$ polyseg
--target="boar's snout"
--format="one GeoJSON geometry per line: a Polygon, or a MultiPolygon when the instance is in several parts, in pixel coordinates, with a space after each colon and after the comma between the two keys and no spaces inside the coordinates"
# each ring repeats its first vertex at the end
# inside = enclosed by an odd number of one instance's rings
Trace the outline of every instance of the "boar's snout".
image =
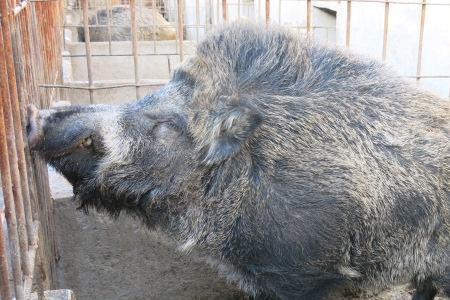
{"type": "Polygon", "coordinates": [[[43,134],[42,131],[42,122],[39,111],[35,106],[31,104],[31,105],[28,106],[27,112],[28,118],[27,125],[26,129],[27,133],[28,142],[30,149],[34,149],[42,138],[43,134]]]}

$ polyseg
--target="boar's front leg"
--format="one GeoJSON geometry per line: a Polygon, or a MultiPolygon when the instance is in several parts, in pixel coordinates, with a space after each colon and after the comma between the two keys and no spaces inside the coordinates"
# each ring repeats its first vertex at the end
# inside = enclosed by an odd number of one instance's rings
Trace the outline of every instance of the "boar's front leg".
{"type": "Polygon", "coordinates": [[[416,290],[413,296],[412,300],[433,300],[435,297],[438,291],[434,283],[431,278],[429,278],[419,283],[417,282],[415,283],[416,289],[416,290]]]}

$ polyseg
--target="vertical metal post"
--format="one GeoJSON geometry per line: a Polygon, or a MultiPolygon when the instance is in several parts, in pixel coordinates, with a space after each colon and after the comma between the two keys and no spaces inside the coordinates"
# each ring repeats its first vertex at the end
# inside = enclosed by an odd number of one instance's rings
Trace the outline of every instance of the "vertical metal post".
{"type": "Polygon", "coordinates": [[[134,65],[134,73],[136,89],[136,98],[139,99],[140,97],[139,82],[140,84],[139,73],[139,67],[138,46],[137,24],[136,17],[136,0],[130,0],[131,18],[132,43],[132,50],[134,65]]]}
{"type": "Polygon", "coordinates": [[[183,61],[184,57],[184,51],[183,46],[184,34],[183,30],[184,26],[184,0],[177,0],[177,13],[178,21],[177,25],[178,31],[178,37],[179,49],[180,61],[183,61]]]}
{"type": "Polygon", "coordinates": [[[157,38],[156,33],[157,29],[156,18],[157,20],[156,9],[157,9],[156,4],[156,0],[152,0],[152,7],[153,25],[152,23],[153,31],[153,51],[155,55],[156,53],[156,42],[157,38]]]}
{"type": "Polygon", "coordinates": [[[385,0],[384,22],[383,38],[382,61],[386,61],[387,49],[388,32],[389,20],[389,0],[385,0]]]}
{"type": "Polygon", "coordinates": [[[10,161],[11,177],[13,185],[13,189],[18,227],[20,249],[21,251],[22,270],[26,276],[32,276],[31,266],[28,255],[28,245],[27,224],[25,216],[24,200],[22,190],[22,184],[28,184],[28,180],[25,181],[25,174],[21,176],[19,171],[26,172],[23,138],[22,132],[20,110],[19,106],[14,63],[13,58],[13,50],[12,46],[10,25],[11,25],[12,14],[8,14],[6,1],[0,1],[0,12],[3,16],[7,16],[1,18],[2,35],[1,49],[5,50],[3,56],[6,66],[2,66],[2,76],[8,84],[9,93],[10,97],[3,97],[2,102],[5,125],[8,142],[8,156],[10,161]]]}
{"type": "Polygon", "coordinates": [[[224,22],[227,22],[228,20],[228,15],[227,4],[227,0],[222,0],[222,14],[224,22]]]}
{"type": "Polygon", "coordinates": [[[109,54],[110,55],[112,55],[112,46],[111,39],[112,41],[111,24],[111,15],[112,11],[111,6],[111,0],[106,0],[107,19],[108,40],[109,54]]]}
{"type": "MultiPolygon", "coordinates": [[[[12,264],[12,268],[14,283],[15,297],[18,299],[24,299],[23,280],[21,270],[21,262],[19,241],[17,229],[17,225],[12,188],[11,189],[12,183],[10,175],[10,167],[7,154],[6,133],[3,121],[3,110],[0,105],[0,166],[2,186],[5,206],[5,216],[7,223],[9,237],[10,253],[12,264]]],[[[3,268],[4,264],[2,262],[2,277],[6,276],[7,284],[9,284],[8,272],[3,273],[3,268]]],[[[2,278],[2,284],[3,282],[5,279],[2,278]]],[[[2,98],[4,94],[2,91],[2,98]]],[[[4,299],[10,299],[8,297],[4,299]]]]}
{"type": "Polygon", "coordinates": [[[345,44],[347,48],[348,48],[350,44],[351,26],[351,9],[352,4],[351,0],[348,0],[347,3],[347,13],[346,30],[346,42],[345,44]]]}
{"type": "MultiPolygon", "coordinates": [[[[0,94],[1,98],[0,107],[0,169],[5,208],[5,217],[7,222],[9,238],[11,259],[12,263],[12,268],[14,280],[15,296],[18,299],[25,299],[24,293],[21,260],[21,251],[19,241],[18,227],[15,209],[13,192],[12,188],[11,167],[9,161],[9,156],[10,150],[8,150],[7,140],[6,125],[3,107],[3,103],[9,102],[9,90],[6,64],[2,63],[7,61],[5,57],[7,49],[5,49],[3,41],[3,28],[6,27],[3,20],[8,17],[3,17],[0,30],[0,49],[2,50],[0,58],[0,94]]],[[[8,16],[4,12],[3,7],[6,3],[2,1],[0,13],[4,16],[8,16]]]]}
{"type": "MultiPolygon", "coordinates": [[[[16,46],[12,48],[14,56],[14,67],[11,71],[13,75],[9,75],[14,81],[12,84],[12,88],[16,90],[11,95],[11,104],[13,117],[14,127],[16,138],[18,165],[22,192],[24,212],[25,216],[28,242],[30,245],[34,239],[34,235],[32,214],[30,197],[30,193],[26,163],[26,159],[24,149],[25,149],[22,126],[23,119],[19,101],[25,102],[28,82],[24,78],[24,62],[27,58],[23,53],[24,46],[19,36],[23,36],[24,29],[23,31],[21,24],[26,10],[22,10],[19,17],[15,18],[20,22],[10,22],[11,27],[14,31],[12,35],[11,42],[16,46]],[[24,89],[17,89],[17,82],[23,82],[24,89]],[[20,91],[20,95],[16,92],[20,91]]],[[[26,274],[27,276],[31,276],[31,274],[26,274]]]]}
{"type": "Polygon", "coordinates": [[[422,65],[422,58],[423,46],[424,30],[426,11],[426,0],[422,0],[420,24],[419,40],[418,49],[417,65],[416,76],[416,81],[419,82],[420,80],[422,65]]]}
{"type": "MultiPolygon", "coordinates": [[[[4,214],[3,209],[0,212],[0,293],[1,299],[11,299],[11,293],[8,273],[8,262],[6,252],[6,238],[4,235],[5,230],[3,226],[3,219],[4,221],[3,214],[4,214]]],[[[1,141],[2,133],[0,128],[0,143],[1,141]]],[[[2,116],[2,111],[0,111],[0,119],[2,116]]]]}
{"type": "Polygon", "coordinates": [[[278,0],[279,5],[278,6],[278,23],[281,24],[281,14],[282,4],[282,0],[278,0]]]}
{"type": "Polygon", "coordinates": [[[268,26],[270,22],[270,0],[266,0],[265,3],[265,16],[266,26],[268,26]]]}
{"type": "Polygon", "coordinates": [[[88,76],[89,92],[90,104],[94,103],[93,91],[92,87],[93,87],[92,64],[91,49],[90,38],[89,21],[88,10],[89,6],[88,1],[90,0],[81,0],[82,7],[83,13],[83,24],[84,28],[85,46],[86,55],[87,69],[88,76]]]}
{"type": "Polygon", "coordinates": [[[311,0],[307,0],[307,4],[306,2],[307,7],[306,12],[307,10],[306,23],[307,31],[308,35],[311,35],[312,21],[312,15],[311,17],[312,11],[312,2],[311,0]]]}
{"type": "Polygon", "coordinates": [[[195,4],[196,6],[195,10],[196,18],[196,41],[198,44],[199,40],[199,24],[200,26],[199,21],[200,16],[199,7],[199,0],[195,0],[195,4]]]}
{"type": "Polygon", "coordinates": [[[238,0],[237,5],[238,6],[237,11],[238,20],[240,20],[241,16],[241,0],[238,0]]]}
{"type": "Polygon", "coordinates": [[[258,22],[260,20],[261,16],[261,0],[257,0],[258,2],[258,22]]]}

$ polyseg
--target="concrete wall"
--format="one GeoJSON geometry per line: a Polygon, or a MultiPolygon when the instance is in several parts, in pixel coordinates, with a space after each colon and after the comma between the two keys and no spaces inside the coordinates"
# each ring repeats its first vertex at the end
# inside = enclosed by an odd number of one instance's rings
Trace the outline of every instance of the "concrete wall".
{"type": "MultiPolygon", "coordinates": [[[[421,6],[415,5],[397,4],[390,7],[389,27],[387,57],[387,64],[401,75],[413,77],[416,73],[419,41],[420,18],[421,6]]],[[[423,47],[422,75],[450,75],[450,36],[448,28],[450,28],[450,6],[431,5],[426,7],[423,47]]],[[[384,17],[384,5],[379,3],[352,3],[351,49],[357,53],[363,54],[376,59],[381,59],[384,17]]],[[[445,98],[449,98],[450,79],[434,79],[421,79],[421,86],[445,98]]],[[[338,44],[343,45],[345,41],[346,3],[341,3],[338,8],[337,35],[338,44]]]]}
{"type": "MultiPolygon", "coordinates": [[[[110,86],[128,84],[134,84],[134,59],[132,55],[132,49],[131,42],[111,42],[111,51],[114,56],[109,56],[109,42],[96,42],[91,44],[92,64],[92,76],[95,86],[110,86]]],[[[139,76],[141,84],[150,84],[139,88],[142,96],[156,89],[162,84],[168,81],[173,71],[181,61],[178,52],[178,45],[176,41],[140,41],[138,45],[140,56],[138,57],[139,63],[139,76]]],[[[88,87],[88,79],[84,43],[74,42],[66,42],[66,56],[63,60],[64,74],[64,83],[74,86],[88,87]]],[[[136,87],[122,87],[121,88],[94,90],[95,103],[121,103],[136,100],[136,87]]],[[[89,98],[88,90],[72,89],[64,89],[62,100],[69,101],[74,104],[89,104],[89,98]]],[[[194,42],[185,41],[183,45],[186,60],[195,50],[194,42]]]]}

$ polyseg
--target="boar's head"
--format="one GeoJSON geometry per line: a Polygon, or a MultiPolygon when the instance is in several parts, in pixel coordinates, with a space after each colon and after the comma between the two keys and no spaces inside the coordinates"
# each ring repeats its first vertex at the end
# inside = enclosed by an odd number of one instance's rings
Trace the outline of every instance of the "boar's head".
{"type": "MultiPolygon", "coordinates": [[[[236,61],[234,49],[224,49],[224,35],[235,35],[239,29],[235,28],[212,37],[198,46],[197,55],[175,70],[172,80],[156,92],[136,102],[122,105],[96,105],[60,107],[39,111],[31,106],[29,110],[28,138],[31,148],[37,151],[73,185],[74,193],[83,208],[95,207],[116,214],[123,210],[138,212],[150,223],[157,220],[150,212],[175,212],[186,209],[187,202],[209,195],[217,194],[231,177],[231,171],[221,172],[216,171],[229,163],[235,163],[239,168],[228,168],[236,172],[249,163],[237,157],[249,154],[248,148],[262,120],[250,96],[256,89],[242,77],[243,85],[248,84],[244,89],[239,88],[238,72],[244,73],[251,65],[251,57],[264,49],[263,43],[246,48],[243,42],[240,56],[236,61]],[[220,184],[210,179],[222,176],[220,184]]],[[[242,43],[246,36],[241,34],[242,43]]],[[[251,26],[246,30],[255,30],[251,26]]]]}

